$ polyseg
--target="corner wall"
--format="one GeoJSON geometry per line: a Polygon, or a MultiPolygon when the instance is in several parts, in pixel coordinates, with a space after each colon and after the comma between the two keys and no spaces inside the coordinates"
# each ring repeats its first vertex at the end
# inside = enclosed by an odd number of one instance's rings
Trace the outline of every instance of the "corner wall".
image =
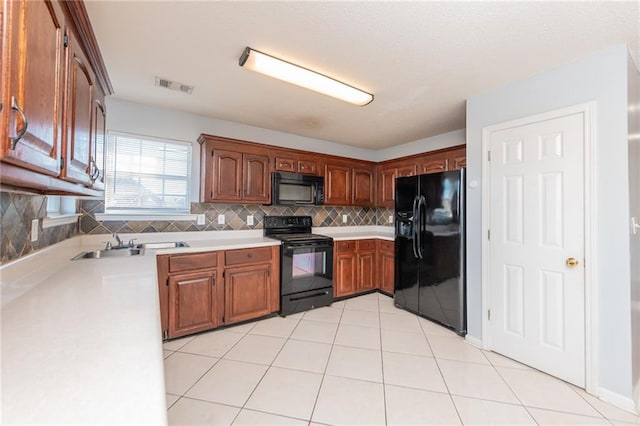
{"type": "Polygon", "coordinates": [[[482,266],[482,197],[481,193],[483,161],[481,157],[482,129],[487,126],[590,101],[596,101],[595,171],[595,194],[596,214],[595,223],[596,265],[597,316],[599,388],[604,392],[622,398],[628,406],[632,395],[631,370],[630,273],[628,210],[629,206],[627,124],[627,51],[625,46],[620,45],[577,62],[467,99],[467,180],[469,187],[467,193],[467,236],[468,316],[469,334],[479,340],[482,336],[481,288],[482,266]]]}

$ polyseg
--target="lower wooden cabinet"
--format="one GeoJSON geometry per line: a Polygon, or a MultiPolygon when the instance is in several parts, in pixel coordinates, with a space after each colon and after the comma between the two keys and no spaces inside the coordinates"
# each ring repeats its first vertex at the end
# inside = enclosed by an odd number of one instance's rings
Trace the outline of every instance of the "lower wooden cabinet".
{"type": "Polygon", "coordinates": [[[395,269],[395,262],[394,241],[381,240],[377,240],[377,249],[378,255],[377,264],[378,268],[377,275],[379,280],[378,283],[378,288],[384,292],[392,295],[394,291],[395,269]]]}
{"type": "Polygon", "coordinates": [[[169,316],[168,333],[170,337],[177,337],[217,327],[219,323],[218,311],[219,307],[216,298],[217,270],[212,270],[186,274],[180,274],[169,277],[168,282],[169,293],[168,298],[169,316]]]}
{"type": "Polygon", "coordinates": [[[196,253],[162,255],[157,256],[159,294],[163,339],[178,337],[218,327],[264,316],[279,311],[279,246],[196,253]]]}
{"type": "Polygon", "coordinates": [[[357,240],[356,251],[357,266],[356,293],[372,290],[376,288],[376,240],[372,239],[368,239],[364,240],[357,240]]]}
{"type": "Polygon", "coordinates": [[[356,290],[356,261],[354,253],[338,253],[334,255],[334,297],[340,297],[355,294],[356,290]]]}
{"type": "Polygon", "coordinates": [[[376,266],[376,239],[366,239],[364,240],[358,240],[336,241],[334,244],[334,297],[339,297],[348,296],[368,291],[373,290],[377,287],[376,266]]]}
{"type": "Polygon", "coordinates": [[[272,286],[270,280],[270,265],[262,265],[243,267],[237,267],[225,269],[225,324],[230,324],[266,315],[272,312],[271,301],[271,296],[272,286]]]}

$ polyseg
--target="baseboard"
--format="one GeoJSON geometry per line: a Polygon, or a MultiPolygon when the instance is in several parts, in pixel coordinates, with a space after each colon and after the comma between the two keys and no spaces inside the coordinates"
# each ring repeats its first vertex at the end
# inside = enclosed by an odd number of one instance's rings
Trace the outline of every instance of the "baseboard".
{"type": "Polygon", "coordinates": [[[465,338],[466,342],[467,342],[472,345],[479,348],[480,349],[482,349],[482,341],[479,339],[469,335],[466,335],[465,338]]]}
{"type": "Polygon", "coordinates": [[[598,393],[599,391],[598,398],[617,407],[630,412],[634,414],[640,414],[636,410],[635,404],[632,398],[626,397],[619,394],[603,388],[599,388],[598,393]]]}

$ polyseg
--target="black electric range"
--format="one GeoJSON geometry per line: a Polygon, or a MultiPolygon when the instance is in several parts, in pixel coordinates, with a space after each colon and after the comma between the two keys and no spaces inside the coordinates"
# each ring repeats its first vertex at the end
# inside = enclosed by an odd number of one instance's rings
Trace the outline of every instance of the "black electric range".
{"type": "Polygon", "coordinates": [[[280,261],[280,314],[284,316],[331,304],[333,300],[333,241],[331,237],[311,233],[312,221],[311,216],[264,216],[264,236],[282,241],[280,261]]]}

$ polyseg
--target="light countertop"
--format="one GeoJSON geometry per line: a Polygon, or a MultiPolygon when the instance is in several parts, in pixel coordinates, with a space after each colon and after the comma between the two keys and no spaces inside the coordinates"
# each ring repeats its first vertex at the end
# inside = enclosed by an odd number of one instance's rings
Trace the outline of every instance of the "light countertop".
{"type": "MultiPolygon", "coordinates": [[[[133,257],[69,260],[81,251],[103,248],[108,235],[84,235],[70,239],[0,267],[0,278],[2,302],[2,422],[6,424],[167,424],[166,408],[155,255],[163,253],[183,253],[280,245],[279,241],[262,237],[262,230],[140,234],[121,234],[122,239],[138,238],[138,242],[184,241],[190,245],[186,248],[147,250],[144,255],[133,257]]],[[[350,227],[332,233],[330,228],[314,228],[314,232],[332,236],[336,239],[393,238],[387,227],[350,227]]]]}

